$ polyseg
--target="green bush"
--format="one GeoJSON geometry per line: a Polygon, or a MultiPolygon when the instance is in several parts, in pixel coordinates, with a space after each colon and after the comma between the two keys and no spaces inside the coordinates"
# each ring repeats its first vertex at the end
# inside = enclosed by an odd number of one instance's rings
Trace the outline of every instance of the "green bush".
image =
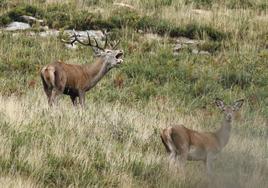
{"type": "Polygon", "coordinates": [[[12,22],[12,19],[7,15],[3,15],[1,16],[0,17],[0,26],[4,26],[12,22]]]}
{"type": "Polygon", "coordinates": [[[211,53],[215,53],[215,52],[220,50],[221,48],[221,43],[217,41],[205,41],[204,43],[198,44],[198,49],[200,50],[207,51],[211,53]]]}
{"type": "Polygon", "coordinates": [[[227,33],[225,33],[214,28],[210,26],[206,26],[207,25],[203,26],[200,26],[199,30],[199,34],[200,38],[204,38],[202,36],[204,32],[209,38],[210,39],[211,39],[215,41],[220,41],[228,37],[229,37],[231,36],[227,33]]]}
{"type": "Polygon", "coordinates": [[[32,16],[38,18],[42,18],[44,15],[44,11],[42,9],[35,6],[29,5],[24,5],[26,6],[22,6],[16,7],[9,12],[8,13],[9,18],[15,21],[21,21],[21,18],[19,18],[23,15],[25,15],[32,16]]]}
{"type": "Polygon", "coordinates": [[[230,36],[228,35],[230,34],[225,33],[214,28],[209,26],[203,25],[199,25],[196,23],[192,23],[185,26],[179,27],[175,26],[171,28],[169,33],[170,37],[178,37],[182,36],[193,39],[194,38],[198,38],[203,39],[206,37],[207,37],[212,40],[216,41],[220,41],[225,39],[230,36]]]}
{"type": "Polygon", "coordinates": [[[6,13],[0,16],[0,25],[3,26],[10,23],[10,22],[15,21],[22,21],[22,20],[21,16],[24,15],[33,16],[37,18],[42,18],[44,15],[44,11],[42,9],[35,6],[29,5],[22,5],[24,6],[19,6],[12,9],[6,13]]]}
{"type": "Polygon", "coordinates": [[[186,6],[188,4],[194,4],[196,8],[200,8],[204,7],[208,8],[211,7],[214,2],[214,0],[186,0],[185,2],[186,6]]]}
{"type": "Polygon", "coordinates": [[[223,68],[222,72],[220,74],[220,82],[223,87],[227,89],[227,88],[231,88],[235,86],[239,86],[242,89],[248,88],[251,85],[252,81],[252,74],[244,70],[239,70],[238,65],[237,67],[229,66],[230,67],[223,68]]]}
{"type": "Polygon", "coordinates": [[[168,6],[172,5],[173,0],[141,0],[142,5],[146,7],[148,9],[156,9],[164,6],[168,6]]]}
{"type": "Polygon", "coordinates": [[[252,8],[254,7],[254,3],[250,0],[229,0],[227,3],[227,7],[230,8],[234,9],[237,8],[244,8],[244,9],[248,8],[252,8]]]}
{"type": "Polygon", "coordinates": [[[82,11],[80,12],[75,12],[70,21],[71,22],[69,27],[72,28],[78,29],[81,30],[86,30],[93,29],[92,25],[94,18],[95,20],[95,15],[93,15],[93,14],[86,11],[82,11]]]}
{"type": "Polygon", "coordinates": [[[118,28],[122,28],[127,26],[128,27],[135,28],[137,24],[138,20],[139,22],[140,17],[136,11],[128,10],[130,9],[126,9],[122,8],[124,9],[117,9],[114,11],[113,11],[111,15],[112,15],[108,20],[114,25],[118,28]]]}

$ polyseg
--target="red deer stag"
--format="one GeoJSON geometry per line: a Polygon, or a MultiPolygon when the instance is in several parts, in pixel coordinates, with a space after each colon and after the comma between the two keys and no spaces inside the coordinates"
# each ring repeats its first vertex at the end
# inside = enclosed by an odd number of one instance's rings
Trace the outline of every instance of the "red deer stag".
{"type": "Polygon", "coordinates": [[[86,46],[90,46],[93,50],[95,54],[96,59],[94,63],[90,64],[83,65],[73,64],[68,64],[61,61],[57,61],[53,63],[49,64],[42,68],[41,73],[41,77],[44,89],[47,96],[50,107],[55,101],[55,97],[60,94],[64,94],[69,95],[74,105],[77,105],[77,98],[79,98],[79,103],[83,108],[85,104],[85,93],[95,86],[111,69],[119,65],[124,61],[120,58],[123,56],[123,51],[114,49],[118,46],[119,41],[112,46],[110,43],[111,49],[106,49],[107,45],[107,33],[104,33],[105,37],[105,43],[104,47],[99,46],[98,42],[95,38],[91,39],[88,32],[88,39],[87,44],[79,39],[80,35],[77,35],[74,31],[74,34],[70,37],[70,41],[66,41],[62,39],[63,42],[72,45],[76,42],[86,46]],[[92,39],[94,42],[94,44],[92,44],[92,39]]]}
{"type": "Polygon", "coordinates": [[[206,166],[208,175],[211,176],[211,166],[213,161],[216,157],[216,154],[220,152],[228,142],[229,140],[231,128],[231,123],[234,115],[236,111],[240,109],[243,103],[243,99],[237,101],[231,106],[225,106],[224,102],[220,99],[216,99],[215,104],[221,109],[224,114],[224,118],[221,127],[217,131],[213,132],[198,132],[187,128],[182,125],[171,127],[164,129],[161,133],[161,138],[164,145],[167,151],[170,155],[171,160],[174,161],[180,159],[180,163],[184,166],[186,160],[199,161],[203,161],[206,166]]]}

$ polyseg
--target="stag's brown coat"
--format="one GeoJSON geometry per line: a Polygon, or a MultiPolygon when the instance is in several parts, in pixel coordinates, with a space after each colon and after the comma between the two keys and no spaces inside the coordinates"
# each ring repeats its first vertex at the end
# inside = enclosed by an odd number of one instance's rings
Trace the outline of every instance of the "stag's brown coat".
{"type": "MultiPolygon", "coordinates": [[[[94,38],[96,45],[92,44],[88,34],[88,43],[84,43],[78,39],[79,35],[75,34],[71,37],[74,39],[66,43],[72,44],[76,42],[85,45],[92,47],[96,57],[96,61],[92,64],[86,65],[68,64],[61,61],[60,60],[50,64],[42,68],[41,73],[41,77],[44,89],[47,96],[49,105],[53,104],[56,96],[63,93],[64,94],[69,95],[74,105],[78,104],[76,98],[79,97],[79,101],[82,106],[84,106],[85,98],[85,93],[95,86],[108,71],[115,67],[123,62],[123,60],[119,58],[123,55],[123,50],[105,49],[107,43],[107,39],[106,37],[105,48],[100,47],[94,38]]],[[[119,45],[117,43],[115,46],[119,45]]]]}

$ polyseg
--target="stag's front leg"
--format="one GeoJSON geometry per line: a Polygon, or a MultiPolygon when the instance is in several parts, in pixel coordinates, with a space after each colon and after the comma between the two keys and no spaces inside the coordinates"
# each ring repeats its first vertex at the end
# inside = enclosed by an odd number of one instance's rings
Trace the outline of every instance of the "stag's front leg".
{"type": "Polygon", "coordinates": [[[52,105],[51,100],[52,90],[50,89],[45,89],[45,92],[48,100],[48,104],[51,106],[52,105]]]}
{"type": "Polygon", "coordinates": [[[77,106],[78,102],[77,100],[77,96],[71,95],[70,97],[74,106],[77,106]]]}
{"type": "Polygon", "coordinates": [[[83,91],[79,91],[79,102],[82,108],[86,107],[85,106],[85,92],[83,91]]]}

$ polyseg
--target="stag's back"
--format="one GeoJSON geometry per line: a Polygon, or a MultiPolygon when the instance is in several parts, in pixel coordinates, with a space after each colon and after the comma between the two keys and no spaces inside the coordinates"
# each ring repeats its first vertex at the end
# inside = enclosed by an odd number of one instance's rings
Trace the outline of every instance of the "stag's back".
{"type": "Polygon", "coordinates": [[[45,84],[49,87],[55,87],[60,90],[63,90],[65,87],[78,89],[81,88],[81,90],[89,79],[89,77],[85,66],[72,64],[67,64],[59,60],[53,63],[46,65],[41,71],[41,76],[44,83],[45,84]]]}

